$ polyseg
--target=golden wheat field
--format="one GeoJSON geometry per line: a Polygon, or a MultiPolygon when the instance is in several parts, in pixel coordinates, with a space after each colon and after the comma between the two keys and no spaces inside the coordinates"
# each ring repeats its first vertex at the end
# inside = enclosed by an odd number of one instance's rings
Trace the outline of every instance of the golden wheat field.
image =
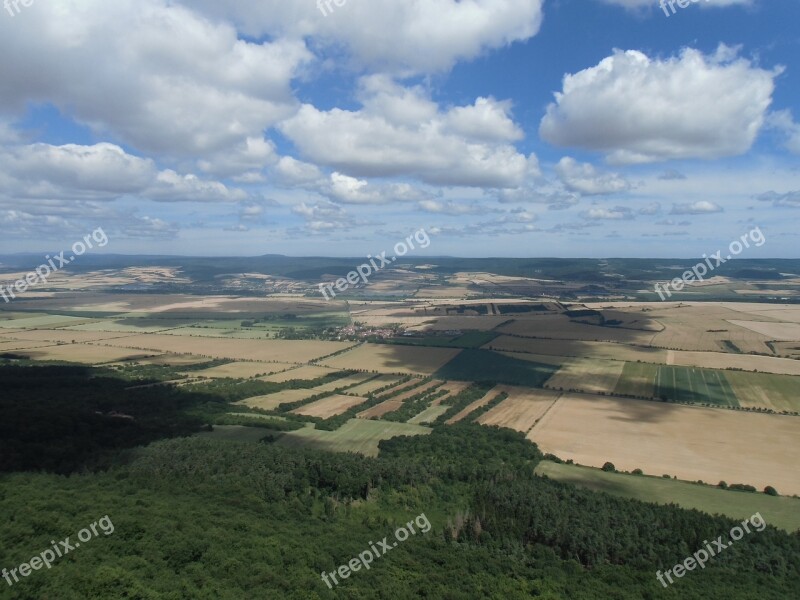
{"type": "Polygon", "coordinates": [[[383,373],[416,374],[430,375],[457,355],[460,349],[422,347],[395,345],[364,344],[350,351],[322,361],[322,365],[337,369],[352,369],[372,371],[383,373]]]}
{"type": "Polygon", "coordinates": [[[609,460],[617,469],[629,471],[638,468],[651,475],[667,474],[689,481],[701,480],[714,484],[720,481],[749,484],[761,489],[770,484],[782,494],[800,494],[800,473],[796,466],[796,457],[800,449],[800,429],[797,418],[791,417],[577,394],[564,394],[526,436],[538,444],[542,450],[583,465],[600,467],[609,460]]]}
{"type": "Polygon", "coordinates": [[[512,386],[497,386],[494,391],[507,393],[509,397],[477,419],[478,423],[490,426],[494,425],[508,428],[527,433],[554,403],[562,393],[548,390],[535,390],[512,386]]]}
{"type": "Polygon", "coordinates": [[[353,407],[363,403],[367,400],[363,397],[340,395],[333,395],[291,411],[296,414],[313,417],[328,418],[338,415],[353,407]]]}

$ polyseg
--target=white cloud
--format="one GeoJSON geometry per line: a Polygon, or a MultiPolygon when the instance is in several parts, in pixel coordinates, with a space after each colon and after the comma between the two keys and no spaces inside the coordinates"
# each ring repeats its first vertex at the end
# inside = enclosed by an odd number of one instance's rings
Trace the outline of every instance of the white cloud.
{"type": "Polygon", "coordinates": [[[228,202],[247,199],[247,195],[244,191],[228,187],[220,182],[201,179],[192,174],[182,175],[172,170],[158,171],[154,161],[130,155],[117,145],[104,143],[88,146],[70,144],[59,146],[39,143],[25,146],[12,147],[4,153],[0,151],[0,180],[3,194],[13,198],[77,200],[113,200],[126,196],[133,196],[160,201],[228,202]]]}
{"type": "Polygon", "coordinates": [[[585,219],[592,220],[626,220],[633,219],[632,211],[626,207],[616,207],[612,209],[598,207],[594,207],[584,212],[582,215],[585,219]]]}
{"type": "Polygon", "coordinates": [[[694,49],[684,49],[679,56],[666,59],[652,59],[638,51],[617,51],[596,66],[564,77],[562,92],[556,94],[556,102],[549,105],[540,125],[540,135],[552,144],[604,152],[610,162],[620,164],[642,163],[684,158],[716,158],[742,154],[750,148],[763,124],[772,99],[775,78],[781,69],[769,71],[754,66],[749,60],[738,58],[731,48],[721,46],[715,55],[707,56],[694,49]]]}
{"type": "Polygon", "coordinates": [[[312,37],[323,48],[343,48],[356,65],[377,71],[398,73],[443,71],[453,66],[457,61],[475,58],[487,50],[505,47],[513,42],[527,40],[538,32],[542,19],[542,0],[456,0],[404,1],[388,0],[350,1],[340,8],[334,5],[326,18],[313,0],[300,1],[290,0],[231,0],[224,2],[217,0],[185,0],[186,5],[216,17],[232,18],[242,32],[254,37],[279,34],[292,38],[312,37]]]}
{"type": "Polygon", "coordinates": [[[777,130],[783,134],[786,138],[785,147],[795,154],[800,154],[800,123],[795,122],[791,110],[776,111],[768,116],[768,125],[773,129],[777,130]]]}
{"type": "Polygon", "coordinates": [[[679,215],[684,215],[688,214],[695,215],[716,213],[723,212],[724,209],[719,205],[710,201],[699,201],[691,203],[674,203],[670,214],[679,215]]]}
{"type": "MultiPolygon", "coordinates": [[[[659,0],[600,0],[607,4],[617,5],[630,10],[636,10],[657,7],[659,0]]],[[[751,0],[692,0],[692,3],[699,3],[700,6],[714,8],[722,8],[732,6],[751,6],[755,2],[751,0]]]]}
{"type": "Polygon", "coordinates": [[[0,54],[15,59],[0,61],[0,107],[22,113],[29,102],[50,103],[102,135],[108,133],[143,152],[182,156],[211,155],[245,142],[249,138],[261,138],[263,130],[293,113],[297,105],[289,85],[299,69],[313,57],[303,42],[283,38],[261,44],[240,40],[233,25],[214,22],[167,0],[64,0],[46,5],[37,3],[25,11],[24,18],[1,20],[0,54]]]}
{"type": "Polygon", "coordinates": [[[358,111],[336,109],[321,111],[310,105],[304,105],[296,115],[278,126],[310,160],[354,177],[381,177],[410,176],[430,184],[481,187],[517,187],[530,175],[539,173],[536,156],[526,157],[505,141],[519,137],[519,131],[508,115],[508,104],[481,97],[474,106],[455,108],[441,113],[421,87],[405,88],[384,77],[375,76],[362,79],[360,94],[363,109],[358,111]]]}
{"type": "Polygon", "coordinates": [[[567,189],[585,195],[603,195],[628,191],[631,187],[630,183],[621,175],[614,173],[602,173],[589,163],[580,164],[571,157],[563,157],[555,167],[556,173],[567,189]]]}

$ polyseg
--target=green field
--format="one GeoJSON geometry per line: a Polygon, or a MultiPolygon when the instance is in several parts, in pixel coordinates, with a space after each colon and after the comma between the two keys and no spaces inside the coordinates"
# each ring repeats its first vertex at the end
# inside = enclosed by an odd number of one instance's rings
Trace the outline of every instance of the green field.
{"type": "Polygon", "coordinates": [[[739,406],[739,402],[724,371],[686,367],[627,362],[614,390],[614,394],[651,398],[651,397],[680,402],[704,403],[735,407],[739,406]]]}
{"type": "Polygon", "coordinates": [[[775,497],[760,493],[752,493],[724,490],[714,487],[669,479],[607,472],[594,468],[543,461],[535,469],[536,474],[618,496],[662,504],[673,503],[685,508],[697,509],[712,514],[721,514],[738,519],[745,519],[759,511],[767,523],[791,532],[800,530],[800,499],[788,497],[775,497]]]}
{"type": "Polygon", "coordinates": [[[50,328],[74,325],[89,321],[85,318],[60,315],[39,314],[34,316],[29,315],[18,318],[5,320],[0,321],[0,328],[10,329],[15,328],[23,329],[32,328],[50,328]]]}
{"type": "Polygon", "coordinates": [[[492,351],[477,349],[465,349],[436,372],[433,376],[439,379],[461,381],[483,381],[541,388],[548,379],[558,370],[556,366],[513,358],[492,351]]]}
{"type": "Polygon", "coordinates": [[[731,384],[742,406],[755,407],[762,407],[779,411],[800,412],[800,377],[796,376],[732,371],[727,371],[725,375],[731,384]]]}
{"type": "Polygon", "coordinates": [[[378,455],[378,443],[382,440],[398,436],[426,435],[432,432],[430,428],[403,423],[398,423],[360,419],[351,419],[336,431],[319,430],[309,427],[284,434],[276,443],[292,447],[307,447],[338,452],[355,452],[374,457],[378,455]]]}

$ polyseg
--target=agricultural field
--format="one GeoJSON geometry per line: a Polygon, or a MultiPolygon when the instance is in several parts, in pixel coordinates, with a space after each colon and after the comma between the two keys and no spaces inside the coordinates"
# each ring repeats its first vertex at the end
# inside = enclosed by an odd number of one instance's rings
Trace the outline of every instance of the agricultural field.
{"type": "Polygon", "coordinates": [[[74,331],[69,329],[30,329],[9,334],[4,333],[0,334],[0,339],[12,339],[38,341],[44,341],[56,343],[88,343],[108,339],[125,337],[119,333],[74,331]]]}
{"type": "Polygon", "coordinates": [[[668,351],[667,364],[718,369],[740,369],[744,371],[757,371],[767,373],[794,375],[800,375],[800,360],[764,356],[709,352],[668,351]]]}
{"type": "Polygon", "coordinates": [[[355,344],[344,342],[318,341],[222,339],[220,338],[194,338],[187,336],[174,336],[159,334],[146,334],[126,337],[118,340],[107,340],[99,343],[109,346],[122,346],[162,352],[187,353],[237,360],[289,363],[305,363],[345,349],[355,344]]]}
{"type": "Polygon", "coordinates": [[[800,412],[800,377],[793,376],[756,373],[734,372],[729,371],[725,374],[732,387],[742,407],[765,408],[777,411],[800,412]]]}
{"type": "Polygon", "coordinates": [[[547,388],[559,390],[577,390],[594,393],[612,393],[617,385],[625,363],[618,361],[599,359],[582,358],[569,360],[543,385],[547,388]]]}
{"type": "Polygon", "coordinates": [[[35,316],[28,315],[6,320],[0,320],[0,329],[18,329],[63,327],[92,321],[89,319],[71,316],[57,315],[44,315],[40,314],[35,316]]]}
{"type": "Polygon", "coordinates": [[[329,431],[319,430],[309,427],[295,431],[285,433],[276,443],[293,447],[308,447],[339,452],[355,452],[374,457],[379,454],[378,443],[382,440],[398,436],[426,435],[431,433],[432,429],[416,425],[391,422],[360,419],[351,419],[336,431],[329,431]]]}
{"type": "Polygon", "coordinates": [[[294,410],[292,413],[301,415],[326,419],[340,414],[355,406],[366,402],[366,398],[362,397],[341,395],[336,394],[322,399],[294,410]]]}
{"type": "Polygon", "coordinates": [[[739,406],[738,399],[730,384],[725,371],[636,363],[626,363],[618,382],[614,390],[614,394],[665,399],[678,402],[705,403],[734,407],[739,406]]]}
{"type": "Polygon", "coordinates": [[[785,495],[800,494],[800,475],[795,465],[800,446],[800,428],[795,417],[744,412],[579,394],[564,394],[526,436],[538,444],[542,451],[554,454],[563,460],[571,459],[579,464],[600,467],[608,460],[620,470],[631,471],[639,467],[647,474],[661,475],[666,474],[690,481],[745,483],[761,489],[769,485],[785,495]]]}
{"type": "Polygon", "coordinates": [[[499,327],[495,330],[500,333],[523,337],[586,341],[605,341],[642,344],[649,344],[657,332],[653,330],[657,326],[644,319],[637,329],[598,325],[580,321],[563,314],[546,314],[522,318],[515,317],[513,321],[499,327]]]}
{"type": "Polygon", "coordinates": [[[325,384],[309,389],[289,389],[274,393],[245,399],[235,403],[252,408],[256,408],[266,410],[275,410],[280,404],[298,402],[319,394],[328,393],[361,383],[370,377],[370,375],[358,373],[346,376],[325,384]]]}
{"type": "Polygon", "coordinates": [[[760,493],[745,493],[661,477],[608,472],[595,468],[541,461],[534,472],[538,475],[623,497],[662,504],[674,503],[684,508],[700,510],[712,514],[723,514],[735,519],[745,519],[759,511],[767,523],[791,532],[800,530],[800,499],[789,497],[775,497],[760,493]]]}
{"type": "Polygon", "coordinates": [[[576,357],[599,358],[612,360],[652,362],[666,364],[667,351],[662,349],[642,347],[615,343],[568,340],[537,339],[507,336],[501,336],[484,346],[484,348],[499,351],[519,353],[524,352],[535,354],[552,355],[560,357],[576,357]]]}
{"type": "Polygon", "coordinates": [[[800,341],[800,324],[796,323],[778,322],[769,322],[730,320],[731,324],[741,327],[765,336],[770,340],[781,341],[800,341]]]}
{"type": "Polygon", "coordinates": [[[503,427],[526,433],[532,429],[536,423],[553,405],[562,393],[546,390],[532,390],[511,386],[497,386],[492,392],[504,392],[508,394],[508,398],[478,418],[477,422],[484,425],[503,427]]]}
{"type": "Polygon", "coordinates": [[[15,348],[18,354],[22,354],[32,360],[43,361],[63,361],[84,364],[97,365],[121,361],[139,360],[160,353],[144,351],[132,348],[118,347],[111,348],[87,344],[59,344],[61,345],[40,346],[24,348],[15,348]]]}
{"type": "MultiPolygon", "coordinates": [[[[414,374],[430,375],[462,351],[458,349],[402,346],[398,345],[364,344],[350,351],[322,361],[321,364],[335,369],[345,370],[350,369],[359,370],[376,371],[381,373],[414,374]]],[[[335,342],[326,342],[332,344],[335,342]]]]}
{"type": "MultiPolygon", "coordinates": [[[[242,361],[240,362],[233,362],[203,370],[193,372],[192,375],[200,377],[217,378],[232,378],[247,379],[266,375],[289,368],[293,365],[285,365],[277,363],[263,363],[242,361]]],[[[314,379],[314,377],[306,377],[303,379],[314,379]]]]}
{"type": "Polygon", "coordinates": [[[427,408],[423,411],[407,421],[410,424],[422,425],[432,423],[449,409],[449,406],[436,403],[442,399],[437,399],[427,408]]]}
{"type": "Polygon", "coordinates": [[[471,403],[445,422],[449,425],[456,423],[462,420],[466,417],[473,411],[484,406],[493,400],[502,390],[499,390],[500,386],[495,386],[495,387],[486,392],[486,394],[471,403]]]}
{"type": "Polygon", "coordinates": [[[394,384],[400,381],[400,377],[389,375],[381,375],[362,384],[349,389],[348,388],[348,393],[359,395],[366,395],[384,387],[394,384]]]}
{"type": "Polygon", "coordinates": [[[459,381],[490,381],[515,385],[523,385],[531,387],[543,387],[544,383],[554,374],[557,368],[552,365],[520,360],[489,351],[476,349],[465,349],[457,356],[437,371],[436,377],[447,380],[451,379],[459,381]]]}
{"type": "Polygon", "coordinates": [[[330,374],[336,372],[336,370],[323,367],[304,365],[303,366],[295,367],[289,369],[285,366],[280,372],[273,372],[273,374],[259,378],[263,381],[281,383],[293,380],[313,380],[330,374]]]}
{"type": "Polygon", "coordinates": [[[359,412],[356,416],[363,419],[372,419],[379,418],[402,407],[403,401],[392,399],[382,402],[363,411],[359,412]]]}

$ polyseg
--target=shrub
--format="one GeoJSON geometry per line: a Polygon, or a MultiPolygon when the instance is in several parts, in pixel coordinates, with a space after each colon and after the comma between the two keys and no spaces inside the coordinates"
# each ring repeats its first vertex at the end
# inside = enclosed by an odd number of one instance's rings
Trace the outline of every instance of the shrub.
{"type": "Polygon", "coordinates": [[[771,486],[766,486],[765,490],[764,488],[764,493],[771,496],[779,496],[779,494],[775,488],[771,486]]]}
{"type": "Polygon", "coordinates": [[[612,462],[607,462],[603,465],[602,470],[606,472],[616,472],[616,469],[612,462]]]}

